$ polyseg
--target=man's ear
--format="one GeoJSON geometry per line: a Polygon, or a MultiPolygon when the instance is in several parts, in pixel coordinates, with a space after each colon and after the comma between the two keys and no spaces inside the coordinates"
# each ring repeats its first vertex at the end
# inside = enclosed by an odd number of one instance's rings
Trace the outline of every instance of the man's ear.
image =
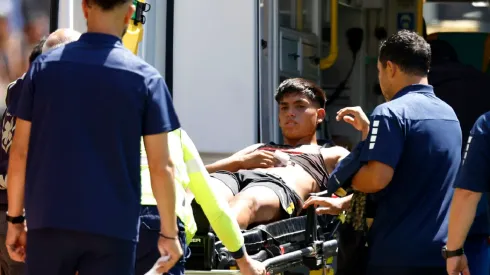
{"type": "Polygon", "coordinates": [[[386,67],[387,73],[390,77],[394,77],[395,73],[398,71],[398,67],[392,62],[391,61],[387,61],[387,65],[386,67]]]}
{"type": "Polygon", "coordinates": [[[85,19],[88,19],[88,5],[87,1],[89,0],[82,0],[82,9],[85,19]]]}
{"type": "Polygon", "coordinates": [[[317,124],[320,124],[325,120],[326,112],[324,108],[320,108],[318,109],[317,110],[317,124]]]}
{"type": "Polygon", "coordinates": [[[131,4],[129,7],[124,19],[124,23],[127,25],[131,24],[130,23],[130,21],[136,9],[135,5],[131,4]]]}

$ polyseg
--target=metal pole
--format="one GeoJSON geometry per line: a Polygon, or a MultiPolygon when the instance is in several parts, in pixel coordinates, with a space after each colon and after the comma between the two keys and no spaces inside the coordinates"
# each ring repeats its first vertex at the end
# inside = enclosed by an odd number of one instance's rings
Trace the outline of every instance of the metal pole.
{"type": "Polygon", "coordinates": [[[50,20],[49,25],[50,33],[56,31],[58,28],[59,10],[59,0],[51,0],[50,3],[50,20]]]}
{"type": "Polygon", "coordinates": [[[171,95],[173,96],[173,61],[174,27],[174,10],[175,4],[174,0],[167,0],[166,19],[166,35],[165,60],[165,81],[169,90],[171,95]]]}

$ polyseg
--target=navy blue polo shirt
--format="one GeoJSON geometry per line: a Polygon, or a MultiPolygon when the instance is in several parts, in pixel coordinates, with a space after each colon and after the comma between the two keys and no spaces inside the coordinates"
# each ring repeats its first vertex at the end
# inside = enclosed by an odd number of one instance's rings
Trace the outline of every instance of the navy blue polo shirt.
{"type": "Polygon", "coordinates": [[[475,235],[485,235],[489,234],[488,207],[488,192],[490,192],[490,111],[479,117],[472,128],[466,145],[462,163],[457,179],[454,184],[454,187],[483,193],[482,197],[478,205],[476,216],[468,236],[475,235]]]}
{"type": "Polygon", "coordinates": [[[451,107],[435,96],[431,86],[419,85],[411,85],[398,92],[392,100],[378,106],[373,112],[370,118],[370,130],[361,157],[361,161],[377,161],[394,168],[393,178],[385,189],[372,196],[377,206],[374,222],[369,233],[370,265],[380,267],[429,267],[446,266],[440,254],[441,249],[446,242],[447,236],[448,212],[453,191],[452,186],[460,164],[462,135],[457,117],[451,107]]]}
{"type": "Polygon", "coordinates": [[[32,122],[26,173],[25,206],[29,229],[53,228],[73,230],[104,235],[129,240],[137,240],[141,192],[140,175],[140,136],[168,132],[180,127],[166,84],[158,71],[125,48],[118,37],[96,33],[84,33],[79,40],[41,55],[32,65],[25,77],[19,102],[11,111],[18,118],[32,122]]]}

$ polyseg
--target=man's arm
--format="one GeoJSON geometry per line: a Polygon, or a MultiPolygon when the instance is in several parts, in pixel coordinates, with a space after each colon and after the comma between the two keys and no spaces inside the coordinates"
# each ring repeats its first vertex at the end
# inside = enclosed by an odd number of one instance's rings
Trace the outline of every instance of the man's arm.
{"type": "MultiPolygon", "coordinates": [[[[336,146],[328,148],[322,148],[321,151],[327,171],[330,173],[334,170],[338,163],[347,156],[349,155],[349,151],[343,147],[339,146],[336,146]]],[[[352,198],[352,194],[341,198],[334,198],[338,203],[337,205],[343,210],[347,210],[350,206],[350,202],[352,198]]],[[[321,208],[320,211],[321,213],[321,208]]],[[[334,213],[329,213],[332,214],[334,213]]]]}
{"type": "Polygon", "coordinates": [[[344,158],[350,153],[348,150],[343,147],[338,146],[334,146],[334,147],[327,148],[323,148],[320,150],[323,158],[324,160],[325,166],[328,172],[331,173],[339,162],[344,158]]]}
{"type": "Polygon", "coordinates": [[[31,122],[18,118],[16,124],[16,128],[14,137],[10,152],[8,171],[7,173],[8,177],[8,187],[7,191],[8,195],[8,212],[9,216],[17,217],[23,215],[24,203],[25,178],[26,174],[26,166],[30,134],[31,126],[31,122]]]}
{"type": "Polygon", "coordinates": [[[31,129],[32,113],[34,93],[34,89],[32,83],[35,74],[38,67],[38,63],[33,63],[30,69],[25,75],[23,82],[16,82],[16,85],[22,84],[19,89],[18,101],[9,103],[9,111],[16,117],[14,137],[10,150],[7,177],[8,212],[10,216],[19,216],[23,214],[25,193],[26,168],[28,151],[31,129]]]}
{"type": "Polygon", "coordinates": [[[453,251],[462,248],[475,217],[478,204],[481,198],[482,193],[472,191],[464,189],[456,188],[453,197],[451,204],[449,220],[447,249],[453,251]]]}
{"type": "Polygon", "coordinates": [[[394,170],[398,162],[403,151],[405,136],[400,122],[396,115],[391,112],[387,108],[379,107],[374,110],[371,120],[369,133],[361,152],[360,161],[368,163],[361,167],[352,180],[352,187],[357,190],[364,193],[375,193],[385,188],[391,181],[394,174],[394,170]]]}
{"type": "Polygon", "coordinates": [[[223,170],[233,172],[235,172],[241,169],[244,169],[243,164],[243,156],[247,155],[255,150],[263,144],[255,144],[241,150],[229,157],[215,162],[206,166],[208,173],[213,173],[217,171],[223,170]]]}
{"type": "Polygon", "coordinates": [[[164,81],[160,75],[147,80],[148,97],[143,120],[143,138],[148,161],[152,190],[157,203],[158,210],[161,217],[161,233],[169,238],[176,237],[178,232],[175,205],[176,196],[172,161],[169,156],[168,139],[167,133],[181,127],[176,115],[170,94],[164,81]]]}
{"type": "Polygon", "coordinates": [[[451,204],[448,231],[448,235],[447,250],[456,250],[463,247],[465,240],[473,222],[481,196],[483,192],[490,192],[490,172],[488,168],[490,167],[490,137],[488,129],[490,121],[486,121],[488,113],[479,118],[474,125],[469,138],[461,167],[458,175],[454,183],[455,190],[451,204]]]}
{"type": "Polygon", "coordinates": [[[370,161],[360,169],[353,178],[352,183],[353,188],[361,192],[366,193],[375,193],[380,191],[386,187],[392,179],[394,173],[394,169],[388,165],[377,161],[370,161]]]}
{"type": "Polygon", "coordinates": [[[158,210],[162,220],[161,227],[162,234],[168,237],[175,237],[178,231],[175,207],[176,202],[173,163],[169,155],[168,144],[168,133],[162,133],[160,134],[144,136],[144,143],[147,156],[151,182],[152,191],[157,203],[158,210]]]}

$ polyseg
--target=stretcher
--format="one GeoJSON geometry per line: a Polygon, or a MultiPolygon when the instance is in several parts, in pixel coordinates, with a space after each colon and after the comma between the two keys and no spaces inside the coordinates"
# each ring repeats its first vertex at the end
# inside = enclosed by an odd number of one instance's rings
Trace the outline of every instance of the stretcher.
{"type": "MultiPolygon", "coordinates": [[[[338,217],[325,215],[317,216],[314,208],[310,206],[305,215],[275,222],[265,225],[256,226],[243,232],[247,252],[252,258],[264,263],[269,274],[281,274],[286,271],[299,267],[305,267],[311,271],[321,271],[317,274],[333,274],[332,260],[337,252],[337,245],[336,234],[340,221],[338,217]]],[[[189,246],[191,250],[191,256],[185,264],[189,270],[184,274],[240,274],[233,258],[213,232],[207,220],[198,204],[193,203],[194,214],[198,227],[198,231],[189,246]]]]}

